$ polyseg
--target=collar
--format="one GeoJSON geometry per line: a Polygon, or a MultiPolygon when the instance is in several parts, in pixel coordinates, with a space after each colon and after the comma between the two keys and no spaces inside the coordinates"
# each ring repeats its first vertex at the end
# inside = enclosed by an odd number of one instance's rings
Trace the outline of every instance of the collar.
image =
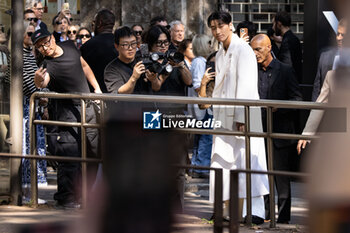
{"type": "Polygon", "coordinates": [[[258,63],[259,70],[261,70],[265,72],[266,72],[275,68],[276,64],[276,59],[273,59],[270,63],[266,69],[265,71],[260,63],[259,65],[258,63]]]}

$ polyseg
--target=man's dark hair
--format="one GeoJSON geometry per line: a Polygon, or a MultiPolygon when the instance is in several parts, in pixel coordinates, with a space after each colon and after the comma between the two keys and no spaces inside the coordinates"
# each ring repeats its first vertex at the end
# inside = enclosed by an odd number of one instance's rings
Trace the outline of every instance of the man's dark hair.
{"type": "Polygon", "coordinates": [[[163,16],[156,16],[152,18],[150,22],[150,26],[152,27],[152,26],[156,25],[157,22],[166,21],[168,20],[163,16]]]}
{"type": "Polygon", "coordinates": [[[136,36],[135,34],[129,27],[125,26],[123,26],[123,27],[116,29],[114,33],[115,44],[119,45],[119,43],[121,38],[134,36],[136,40],[136,36]]]}
{"type": "Polygon", "coordinates": [[[183,41],[179,43],[178,49],[178,53],[179,52],[183,54],[186,50],[188,47],[191,42],[192,44],[192,39],[184,39],[183,41]]]}
{"type": "Polygon", "coordinates": [[[257,30],[256,26],[253,22],[249,21],[243,21],[239,23],[236,28],[236,33],[237,33],[239,37],[240,35],[240,29],[243,28],[247,28],[248,30],[248,35],[250,40],[257,34],[257,30]]]}
{"type": "Polygon", "coordinates": [[[104,32],[108,30],[112,31],[113,28],[115,23],[115,16],[113,12],[107,9],[102,9],[98,11],[98,12],[95,19],[95,27],[101,28],[102,26],[104,32]]]}
{"type": "Polygon", "coordinates": [[[216,20],[218,20],[225,24],[227,24],[231,23],[232,19],[231,15],[230,14],[230,13],[223,11],[215,11],[217,12],[213,12],[208,18],[207,23],[210,28],[211,21],[216,20]]]}
{"type": "Polygon", "coordinates": [[[281,22],[282,25],[286,27],[290,27],[291,25],[291,17],[289,13],[285,11],[280,11],[282,12],[277,12],[274,18],[275,20],[275,22],[281,22]]]}
{"type": "Polygon", "coordinates": [[[133,25],[132,25],[131,29],[132,29],[136,26],[138,26],[142,28],[143,31],[144,29],[144,27],[140,24],[135,24],[133,25]]]}
{"type": "Polygon", "coordinates": [[[29,13],[33,13],[34,15],[34,11],[30,9],[26,9],[24,12],[24,15],[29,13]]]}
{"type": "Polygon", "coordinates": [[[156,42],[157,42],[159,37],[162,33],[166,34],[167,39],[170,43],[171,39],[169,32],[164,26],[156,25],[152,27],[145,33],[144,40],[146,44],[147,42],[149,50],[151,50],[151,49],[156,42]]]}

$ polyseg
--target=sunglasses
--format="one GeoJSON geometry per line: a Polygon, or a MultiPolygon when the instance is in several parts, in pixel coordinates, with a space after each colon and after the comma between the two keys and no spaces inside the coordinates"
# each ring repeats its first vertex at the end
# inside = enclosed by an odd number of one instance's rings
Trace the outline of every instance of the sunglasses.
{"type": "Polygon", "coordinates": [[[38,22],[38,18],[28,18],[25,20],[30,21],[34,21],[35,23],[38,22]]]}
{"type": "Polygon", "coordinates": [[[137,35],[141,35],[143,31],[134,31],[136,30],[132,31],[137,35]]]}
{"type": "Polygon", "coordinates": [[[72,32],[72,34],[76,34],[78,32],[75,30],[72,31],[68,30],[68,34],[69,36],[72,32]]]}
{"type": "Polygon", "coordinates": [[[33,35],[33,32],[27,32],[27,36],[30,37],[33,35]]]}
{"type": "Polygon", "coordinates": [[[59,21],[57,21],[56,20],[55,24],[59,25],[63,23],[59,21]]]}
{"type": "Polygon", "coordinates": [[[82,34],[78,35],[79,38],[83,38],[86,37],[84,38],[89,38],[92,36],[88,34],[82,34]]]}

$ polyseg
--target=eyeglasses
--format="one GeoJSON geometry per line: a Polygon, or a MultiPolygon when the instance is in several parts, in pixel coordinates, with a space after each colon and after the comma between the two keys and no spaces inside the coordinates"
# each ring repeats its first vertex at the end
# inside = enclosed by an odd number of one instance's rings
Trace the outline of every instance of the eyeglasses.
{"type": "Polygon", "coordinates": [[[82,38],[86,37],[84,38],[89,38],[92,36],[88,34],[79,34],[77,37],[82,39],[82,38]]]}
{"type": "Polygon", "coordinates": [[[158,47],[162,47],[164,45],[165,46],[169,46],[169,44],[170,44],[168,40],[159,40],[156,42],[156,46],[158,47]]]}
{"type": "Polygon", "coordinates": [[[137,41],[133,42],[129,44],[128,43],[120,44],[121,47],[126,50],[130,48],[130,46],[133,50],[134,49],[137,47],[137,42],[135,42],[137,41]]]}
{"type": "Polygon", "coordinates": [[[49,36],[49,40],[48,40],[40,45],[36,45],[34,46],[38,49],[42,49],[41,48],[43,49],[48,48],[51,44],[51,38],[53,37],[49,36]]]}
{"type": "Polygon", "coordinates": [[[27,32],[27,36],[30,37],[32,36],[33,32],[27,32]]]}
{"type": "Polygon", "coordinates": [[[63,23],[61,21],[57,21],[56,20],[55,24],[59,25],[63,23]]]}
{"type": "Polygon", "coordinates": [[[132,31],[137,35],[141,35],[143,31],[134,31],[136,30],[132,31]]]}
{"type": "Polygon", "coordinates": [[[33,21],[36,23],[38,22],[38,18],[27,18],[26,20],[30,22],[33,21]]]}
{"type": "Polygon", "coordinates": [[[69,29],[67,33],[68,33],[69,36],[72,32],[72,34],[76,34],[78,32],[76,30],[70,31],[69,29]]]}

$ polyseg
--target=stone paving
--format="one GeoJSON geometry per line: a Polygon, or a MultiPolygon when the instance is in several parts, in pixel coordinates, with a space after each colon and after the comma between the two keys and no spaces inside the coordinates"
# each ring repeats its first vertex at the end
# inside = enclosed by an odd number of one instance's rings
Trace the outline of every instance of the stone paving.
{"type": "MultiPolygon", "coordinates": [[[[23,206],[21,207],[4,205],[0,206],[0,233],[4,233],[25,232],[19,229],[26,228],[32,224],[45,224],[54,228],[62,225],[49,225],[45,223],[62,223],[67,224],[81,222],[85,212],[82,210],[75,211],[61,210],[54,208],[54,201],[52,197],[56,189],[55,179],[54,178],[55,174],[50,174],[51,179],[48,187],[39,187],[39,198],[43,199],[47,201],[47,205],[41,205],[37,208],[32,208],[29,206],[23,206]]],[[[213,232],[213,224],[209,220],[213,212],[213,207],[208,201],[208,180],[194,179],[187,179],[185,198],[185,209],[184,214],[180,214],[176,215],[176,223],[174,223],[172,233],[188,232],[189,233],[208,232],[213,232]]],[[[307,232],[307,228],[303,226],[307,216],[306,202],[300,198],[302,195],[302,184],[293,183],[293,195],[292,206],[292,219],[289,225],[283,224],[277,225],[277,229],[269,229],[269,224],[265,223],[258,227],[249,227],[242,225],[240,227],[240,232],[246,233],[255,232],[286,232],[290,233],[299,232],[307,232]]],[[[228,233],[228,228],[223,231],[228,233]]]]}

